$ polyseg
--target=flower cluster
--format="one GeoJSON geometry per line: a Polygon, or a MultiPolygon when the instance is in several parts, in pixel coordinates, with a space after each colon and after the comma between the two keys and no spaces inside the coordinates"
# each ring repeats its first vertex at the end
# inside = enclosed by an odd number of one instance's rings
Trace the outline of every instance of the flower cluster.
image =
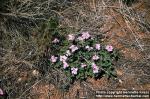
{"type": "MultiPolygon", "coordinates": [[[[96,73],[97,74],[100,74],[102,70],[103,71],[106,73],[109,73],[106,71],[110,71],[112,64],[112,62],[115,56],[113,46],[100,44],[96,38],[96,35],[95,37],[88,32],[83,32],[81,33],[76,35],[74,34],[69,34],[63,42],[67,43],[69,45],[64,45],[66,49],[61,49],[60,53],[56,52],[59,54],[55,55],[51,55],[50,57],[50,61],[53,66],[54,64],[54,66],[59,64],[61,66],[58,68],[61,68],[68,73],[68,77],[73,78],[80,79],[84,79],[88,77],[89,76],[94,77],[96,73]]],[[[55,44],[60,42],[60,40],[56,38],[51,42],[55,43],[55,44]]]]}
{"type": "Polygon", "coordinates": [[[92,36],[87,32],[83,32],[82,35],[77,38],[79,41],[82,41],[90,38],[92,36]]]}

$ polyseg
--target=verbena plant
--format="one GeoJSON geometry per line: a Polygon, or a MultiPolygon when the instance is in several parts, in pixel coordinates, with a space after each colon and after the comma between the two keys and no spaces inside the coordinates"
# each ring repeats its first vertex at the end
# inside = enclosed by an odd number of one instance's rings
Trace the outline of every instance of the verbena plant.
{"type": "Polygon", "coordinates": [[[117,51],[110,45],[105,45],[102,43],[100,43],[100,40],[98,36],[97,35],[93,35],[90,33],[86,31],[84,32],[73,34],[64,35],[63,33],[59,33],[61,32],[57,25],[52,22],[49,23],[51,24],[50,26],[54,24],[55,28],[54,26],[52,33],[52,40],[50,48],[50,54],[51,54],[48,60],[49,60],[50,66],[53,68],[59,69],[63,71],[71,82],[75,80],[85,80],[89,77],[97,78],[103,76],[101,75],[106,75],[109,77],[116,76],[113,66],[113,63],[118,57],[117,51]]]}

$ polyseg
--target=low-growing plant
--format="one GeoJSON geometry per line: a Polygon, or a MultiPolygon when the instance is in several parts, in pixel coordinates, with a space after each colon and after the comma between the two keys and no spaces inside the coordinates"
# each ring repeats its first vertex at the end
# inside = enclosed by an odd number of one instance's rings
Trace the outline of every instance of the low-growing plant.
{"type": "Polygon", "coordinates": [[[109,45],[105,45],[101,43],[97,35],[92,35],[88,32],[81,32],[83,33],[74,34],[70,34],[66,36],[58,37],[58,35],[54,35],[52,42],[53,43],[50,49],[53,52],[49,59],[50,65],[51,66],[54,68],[58,68],[62,70],[66,75],[71,82],[75,80],[75,79],[80,80],[85,80],[89,77],[97,78],[105,74],[106,75],[109,77],[114,76],[115,76],[115,72],[113,66],[113,62],[117,57],[117,53],[113,47],[114,46],[109,45]]]}

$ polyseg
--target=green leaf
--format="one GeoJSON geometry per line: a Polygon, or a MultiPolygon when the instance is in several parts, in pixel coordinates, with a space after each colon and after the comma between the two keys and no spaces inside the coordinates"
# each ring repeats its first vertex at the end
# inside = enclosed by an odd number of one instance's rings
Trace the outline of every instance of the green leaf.
{"type": "Polygon", "coordinates": [[[79,73],[76,77],[78,80],[80,78],[81,74],[79,73]]]}
{"type": "Polygon", "coordinates": [[[85,72],[86,75],[92,77],[93,75],[93,73],[91,72],[85,72]]]}

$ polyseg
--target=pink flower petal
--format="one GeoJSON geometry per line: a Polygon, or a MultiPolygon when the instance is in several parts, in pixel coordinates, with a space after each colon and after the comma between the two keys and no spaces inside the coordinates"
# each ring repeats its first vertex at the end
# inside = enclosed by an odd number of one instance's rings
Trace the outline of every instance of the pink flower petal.
{"type": "Polygon", "coordinates": [[[0,87],[0,95],[4,95],[4,93],[2,89],[0,87]]]}
{"type": "Polygon", "coordinates": [[[82,34],[82,38],[85,39],[87,39],[91,37],[91,35],[87,32],[83,32],[82,34]]]}
{"type": "Polygon", "coordinates": [[[57,61],[58,57],[56,57],[53,55],[52,54],[50,61],[54,63],[57,61]]]}
{"type": "Polygon", "coordinates": [[[78,68],[73,68],[75,67],[71,68],[71,70],[72,74],[76,75],[78,70],[78,68]]]}
{"type": "Polygon", "coordinates": [[[69,67],[68,63],[64,61],[63,63],[63,67],[65,70],[68,66],[69,67]]]}
{"type": "Polygon", "coordinates": [[[75,38],[74,34],[69,34],[68,36],[68,40],[72,41],[72,40],[76,39],[75,38]]]}
{"type": "Polygon", "coordinates": [[[81,67],[83,68],[87,66],[86,64],[81,63],[81,67]]]}
{"type": "Polygon", "coordinates": [[[56,38],[51,42],[55,43],[59,43],[59,40],[56,38]]]}
{"type": "Polygon", "coordinates": [[[69,47],[71,50],[71,52],[74,52],[79,49],[78,48],[76,45],[72,45],[69,47]]]}
{"type": "Polygon", "coordinates": [[[91,58],[94,60],[98,60],[99,58],[99,56],[95,55],[91,58]]]}
{"type": "Polygon", "coordinates": [[[113,47],[111,45],[107,45],[105,49],[110,52],[113,51],[113,47]]]}
{"type": "Polygon", "coordinates": [[[96,44],[95,47],[97,50],[100,50],[100,44],[96,44]]]}
{"type": "Polygon", "coordinates": [[[60,56],[60,61],[66,61],[67,59],[68,58],[64,55],[62,56],[60,56]]]}
{"type": "Polygon", "coordinates": [[[94,63],[92,63],[93,73],[98,73],[99,71],[99,67],[94,63]]]}

